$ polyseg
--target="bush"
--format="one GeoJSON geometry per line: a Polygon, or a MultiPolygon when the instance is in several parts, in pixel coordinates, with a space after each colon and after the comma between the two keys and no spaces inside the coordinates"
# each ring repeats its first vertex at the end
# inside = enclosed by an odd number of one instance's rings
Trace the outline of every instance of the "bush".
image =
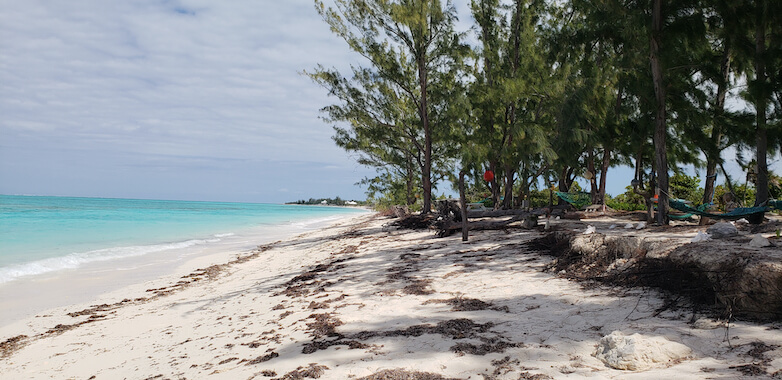
{"type": "Polygon", "coordinates": [[[641,210],[646,210],[645,200],[642,196],[633,192],[632,186],[626,186],[626,192],[615,197],[608,195],[606,197],[606,205],[616,210],[634,211],[641,210]]]}
{"type": "Polygon", "coordinates": [[[646,206],[644,204],[632,203],[616,201],[611,199],[606,199],[606,205],[611,208],[615,210],[630,211],[642,211],[646,210],[646,206]]]}
{"type": "Polygon", "coordinates": [[[690,176],[680,173],[676,173],[670,178],[669,185],[671,196],[690,201],[696,204],[700,204],[702,200],[703,189],[698,187],[700,182],[698,178],[694,176],[690,176]]]}
{"type": "MultiPolygon", "coordinates": [[[[754,204],[755,196],[755,189],[745,184],[735,185],[733,186],[735,198],[744,206],[750,206],[754,204]]],[[[714,197],[712,202],[719,205],[724,210],[725,205],[723,201],[723,195],[729,193],[729,189],[724,185],[718,185],[715,189],[714,197]]]]}
{"type": "MultiPolygon", "coordinates": [[[[529,198],[530,207],[535,208],[548,206],[550,202],[550,191],[547,189],[543,190],[530,190],[529,198]]],[[[556,196],[554,196],[554,202],[556,202],[556,196]]]]}

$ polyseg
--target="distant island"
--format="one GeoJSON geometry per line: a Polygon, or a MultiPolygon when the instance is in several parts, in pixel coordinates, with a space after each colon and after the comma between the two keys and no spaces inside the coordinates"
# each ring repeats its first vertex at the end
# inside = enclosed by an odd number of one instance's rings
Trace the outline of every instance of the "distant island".
{"type": "Polygon", "coordinates": [[[284,204],[309,205],[321,205],[344,206],[364,206],[368,203],[366,201],[344,200],[339,197],[334,198],[317,198],[319,199],[311,198],[308,200],[300,200],[293,202],[287,202],[284,204]]]}

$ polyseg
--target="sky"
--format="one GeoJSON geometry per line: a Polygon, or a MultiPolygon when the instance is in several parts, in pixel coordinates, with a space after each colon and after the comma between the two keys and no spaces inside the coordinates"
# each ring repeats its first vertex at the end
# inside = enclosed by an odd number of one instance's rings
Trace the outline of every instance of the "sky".
{"type": "MultiPolygon", "coordinates": [[[[261,202],[278,203],[303,199],[340,196],[344,199],[365,199],[364,189],[354,184],[373,173],[332,142],[333,128],[319,119],[321,108],[334,102],[325,90],[300,73],[321,64],[345,72],[361,59],[330,31],[315,10],[313,0],[128,0],[118,1],[96,0],[0,0],[0,194],[13,194],[261,202]]],[[[628,168],[610,171],[608,193],[622,193],[633,172],[628,168]]],[[[460,14],[459,30],[466,30],[471,22],[464,2],[456,1],[460,14]]],[[[777,157],[772,169],[780,165],[777,157]]]]}
{"type": "Polygon", "coordinates": [[[321,65],[346,69],[355,58],[343,41],[332,35],[315,10],[312,0],[261,1],[151,0],[78,0],[72,1],[0,0],[0,194],[16,194],[268,202],[339,196],[348,199],[365,199],[364,190],[353,184],[374,171],[362,167],[332,142],[333,128],[319,119],[319,109],[330,103],[325,91],[300,72],[321,65]]]}

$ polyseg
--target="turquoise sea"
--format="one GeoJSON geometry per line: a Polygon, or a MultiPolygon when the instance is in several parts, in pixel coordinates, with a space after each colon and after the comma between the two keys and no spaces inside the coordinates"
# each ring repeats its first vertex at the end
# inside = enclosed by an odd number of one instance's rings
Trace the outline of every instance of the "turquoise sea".
{"type": "Polygon", "coordinates": [[[160,254],[173,250],[215,243],[252,229],[256,236],[265,229],[287,225],[291,226],[327,221],[346,214],[364,212],[358,209],[333,207],[246,203],[119,199],[36,196],[16,196],[0,195],[0,284],[31,276],[76,268],[91,263],[160,254]]]}

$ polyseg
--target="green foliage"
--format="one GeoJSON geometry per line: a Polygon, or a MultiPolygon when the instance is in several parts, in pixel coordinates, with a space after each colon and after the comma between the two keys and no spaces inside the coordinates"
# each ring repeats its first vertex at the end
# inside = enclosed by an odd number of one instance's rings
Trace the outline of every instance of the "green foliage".
{"type": "Polygon", "coordinates": [[[645,201],[642,196],[634,192],[632,186],[627,186],[624,193],[618,195],[612,198],[614,201],[618,202],[643,205],[645,201]]]}
{"type": "Polygon", "coordinates": [[[618,201],[609,197],[607,197],[606,201],[606,205],[611,208],[615,210],[630,211],[641,211],[646,210],[646,206],[643,204],[624,202],[618,201]]]}
{"type": "MultiPolygon", "coordinates": [[[[699,155],[706,154],[710,173],[721,160],[720,151],[740,143],[739,149],[752,150],[754,144],[768,145],[770,155],[782,147],[781,75],[777,75],[782,62],[779,40],[781,3],[768,0],[748,2],[666,2],[662,9],[663,30],[653,30],[651,2],[565,0],[560,2],[537,0],[527,1],[471,0],[476,46],[470,53],[465,46],[463,35],[454,30],[456,13],[451,1],[425,0],[335,0],[333,9],[316,0],[317,9],[336,35],[369,63],[366,67],[354,66],[350,76],[321,67],[308,75],[339,101],[323,109],[326,121],[335,125],[335,143],[358,157],[358,163],[376,168],[378,176],[361,181],[371,198],[383,204],[425,204],[438,180],[455,179],[456,165],[468,172],[467,197],[471,202],[506,196],[506,207],[516,193],[529,200],[533,208],[549,203],[548,190],[534,190],[538,177],[578,192],[582,188],[571,180],[589,168],[602,174],[601,155],[606,151],[606,166],[637,164],[641,181],[649,180],[655,158],[669,160],[668,166],[701,165],[699,155]],[[736,93],[735,78],[746,78],[744,95],[756,108],[741,115],[725,110],[725,97],[736,93]],[[489,167],[496,173],[492,189],[479,176],[489,167]],[[665,133],[666,145],[656,147],[652,138],[655,130],[665,133]],[[755,36],[768,36],[760,55],[755,36]],[[660,50],[651,51],[650,40],[660,44],[660,50]],[[656,113],[658,105],[667,107],[666,115],[656,113]],[[760,139],[767,132],[767,144],[760,139]]],[[[663,190],[671,196],[701,203],[698,178],[676,173],[663,190]]],[[[614,209],[644,210],[643,198],[629,190],[606,201],[614,209]]],[[[767,184],[770,197],[782,199],[782,179],[770,173],[768,183],[758,184],[761,199],[767,184]]],[[[747,206],[754,200],[756,189],[737,184],[735,197],[747,206]]],[[[722,185],[715,190],[715,203],[726,192],[722,185]]],[[[763,145],[754,151],[765,156],[763,145]]]]}
{"type": "Polygon", "coordinates": [[[778,200],[782,200],[782,177],[769,172],[769,193],[771,198],[778,200]]]}
{"type": "Polygon", "coordinates": [[[508,189],[505,180],[510,177],[520,179],[523,188],[529,187],[537,173],[554,154],[550,147],[547,128],[554,124],[551,114],[552,102],[544,94],[552,88],[550,81],[550,65],[545,62],[547,48],[539,32],[543,26],[541,20],[546,11],[545,2],[537,1],[528,2],[519,1],[509,4],[502,4],[497,0],[473,0],[471,4],[472,14],[476,22],[479,54],[473,74],[475,78],[467,90],[471,110],[468,134],[470,138],[462,152],[461,161],[465,167],[475,173],[482,173],[487,167],[495,171],[496,179],[493,183],[497,198],[504,194],[506,206],[511,203],[513,183],[508,189]],[[506,187],[503,192],[498,191],[500,186],[506,187]]]}
{"type": "Polygon", "coordinates": [[[691,176],[681,173],[675,173],[669,180],[669,187],[671,196],[675,197],[675,198],[687,200],[697,204],[701,202],[702,198],[703,190],[699,188],[699,180],[696,176],[691,176]]]}
{"type": "MultiPolygon", "coordinates": [[[[755,189],[746,184],[742,184],[733,186],[735,198],[742,206],[751,206],[755,198],[755,189]]],[[[730,193],[729,189],[724,185],[718,185],[715,189],[715,193],[713,203],[719,205],[723,211],[726,205],[724,201],[726,194],[730,193]]]]}
{"type": "MultiPolygon", "coordinates": [[[[400,176],[394,174],[390,171],[386,171],[373,178],[365,178],[358,184],[367,186],[367,191],[368,199],[373,203],[379,206],[405,205],[409,206],[412,210],[420,210],[420,204],[416,205],[418,196],[415,192],[410,190],[406,179],[400,176]]],[[[411,179],[411,185],[417,188],[420,183],[415,177],[411,179]]]]}
{"type": "MultiPolygon", "coordinates": [[[[530,203],[530,207],[536,208],[537,207],[544,207],[549,206],[550,202],[550,190],[545,189],[543,190],[531,190],[529,194],[527,199],[529,199],[530,203]]],[[[553,200],[555,204],[557,202],[556,195],[553,195],[553,200]]]]}
{"type": "Polygon", "coordinates": [[[611,208],[617,210],[633,211],[646,210],[645,199],[640,195],[636,194],[633,190],[632,186],[627,186],[625,192],[614,197],[606,196],[606,205],[611,208]]]}
{"type": "Polygon", "coordinates": [[[584,190],[578,182],[573,182],[570,187],[568,191],[571,192],[583,192],[584,190]]]}
{"type": "MultiPolygon", "coordinates": [[[[315,0],[316,9],[334,33],[343,39],[351,49],[369,62],[368,67],[352,66],[353,77],[349,80],[336,70],[328,70],[321,66],[307,75],[339,99],[339,103],[322,109],[328,114],[327,122],[342,123],[349,128],[336,127],[335,142],[346,150],[359,153],[359,163],[380,168],[380,176],[386,175],[383,168],[392,168],[394,181],[379,180],[387,185],[396,183],[397,177],[403,177],[409,190],[414,173],[420,177],[421,187],[415,187],[415,191],[423,200],[423,207],[427,212],[431,202],[431,191],[437,180],[446,177],[456,154],[450,125],[455,124],[466,108],[460,100],[463,96],[460,83],[463,61],[468,51],[459,34],[454,31],[456,12],[450,1],[424,0],[398,1],[374,0],[336,0],[333,7],[326,7],[322,1],[315,0]]],[[[395,190],[385,185],[385,190],[391,190],[391,200],[398,195],[395,190]]],[[[405,203],[410,203],[410,191],[407,191],[405,203]]]]}

